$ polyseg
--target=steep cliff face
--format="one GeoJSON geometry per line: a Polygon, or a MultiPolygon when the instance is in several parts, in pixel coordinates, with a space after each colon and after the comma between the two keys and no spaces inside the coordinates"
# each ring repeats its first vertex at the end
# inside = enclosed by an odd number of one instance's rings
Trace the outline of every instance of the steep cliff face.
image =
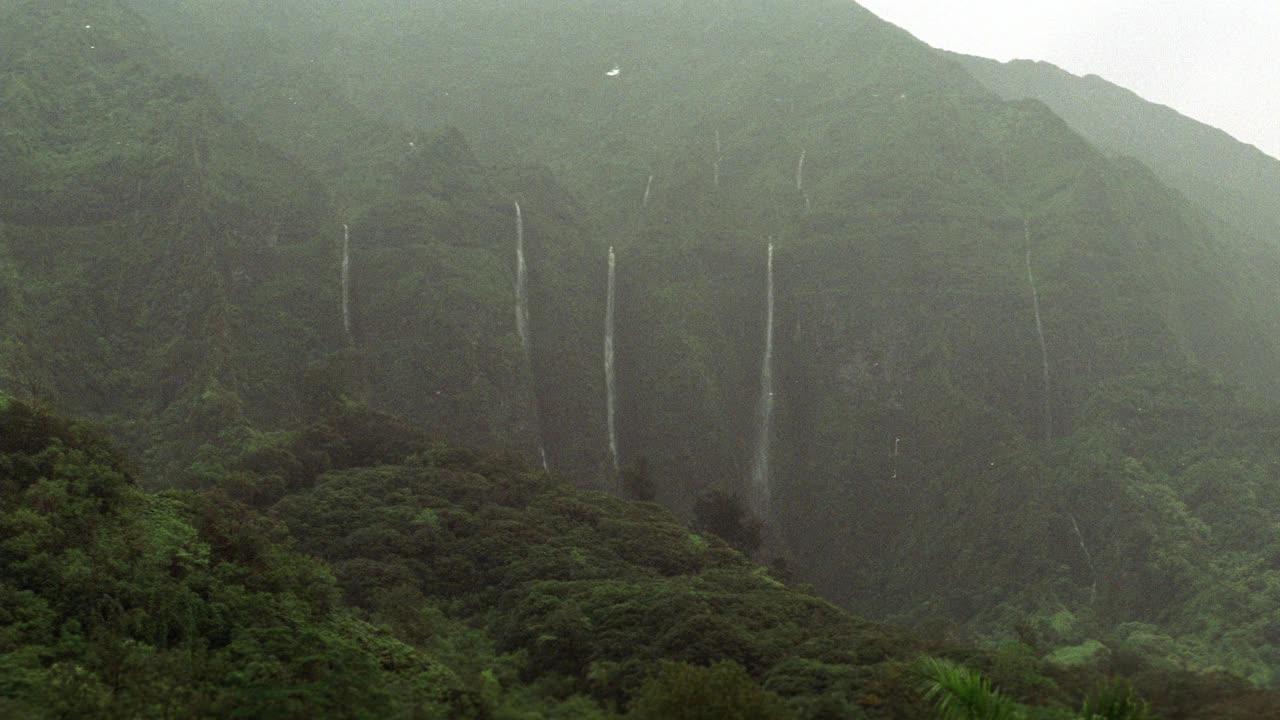
{"type": "Polygon", "coordinates": [[[515,448],[533,459],[545,447],[548,467],[587,482],[601,482],[605,452],[602,373],[596,361],[603,315],[603,269],[597,274],[584,229],[571,200],[544,171],[515,169],[494,172],[481,168],[461,134],[453,130],[416,140],[381,197],[352,219],[353,357],[359,366],[359,388],[373,403],[415,422],[437,436],[474,445],[515,448]],[[522,237],[529,289],[526,305],[529,352],[523,350],[516,320],[517,237],[522,237]],[[515,204],[523,206],[518,222],[515,204]]]}
{"type": "MultiPolygon", "coordinates": [[[[600,386],[593,345],[603,306],[595,308],[596,282],[586,270],[585,234],[572,201],[544,172],[484,169],[456,131],[434,137],[377,125],[315,141],[314,170],[261,142],[253,131],[227,113],[207,81],[174,73],[143,19],[119,4],[61,2],[5,6],[6,87],[4,152],[15,157],[0,207],[5,318],[3,377],[6,389],[106,420],[158,469],[181,475],[196,455],[224,445],[251,451],[256,431],[294,426],[306,419],[316,398],[338,390],[369,398],[446,439],[535,453],[545,425],[558,469],[586,479],[603,464],[603,415],[590,391],[562,399],[554,388],[600,386]],[[514,197],[527,198],[536,342],[531,360],[525,360],[513,335],[514,221],[509,210],[514,197]],[[347,226],[347,321],[343,317],[343,226],[347,226]],[[92,51],[114,48],[106,60],[92,51]]],[[[351,122],[350,108],[339,106],[329,119],[351,122]]]]}
{"type": "MultiPolygon", "coordinates": [[[[488,1],[429,4],[369,3],[358,17],[332,3],[134,3],[210,82],[170,75],[157,61],[120,72],[71,47],[75,33],[12,42],[4,51],[66,67],[55,79],[27,66],[2,147],[26,179],[5,191],[3,267],[7,376],[48,383],[51,395],[79,412],[107,414],[163,467],[188,468],[221,445],[253,450],[264,428],[293,428],[319,402],[347,392],[458,442],[507,447],[589,484],[609,485],[602,345],[607,249],[616,248],[616,423],[622,464],[648,459],[663,501],[680,508],[715,485],[745,491],[757,436],[766,318],[766,248],[775,246],[771,522],[800,571],[832,598],[870,612],[975,618],[1004,602],[1085,604],[1101,573],[1133,572],[1125,559],[1097,571],[1081,548],[1125,537],[1154,568],[1160,534],[1134,538],[1115,514],[1076,518],[1076,502],[1133,491],[1148,477],[1126,465],[1130,446],[1099,434],[1130,409],[1097,411],[1209,370],[1267,400],[1277,392],[1276,351],[1255,262],[1262,251],[1133,161],[1110,159],[1038,101],[1007,101],[981,86],[964,68],[847,2],[516,4],[488,1]],[[47,94],[97,98],[108,124],[52,137],[37,119],[47,94]],[[525,350],[516,323],[516,203],[521,207],[530,317],[525,350]],[[134,170],[109,172],[115,132],[140,145],[134,170]],[[66,173],[41,168],[47,157],[69,165],[66,173]],[[90,208],[56,218],[58,204],[90,208]],[[348,319],[342,319],[344,246],[348,319]],[[129,115],[139,91],[148,112],[129,115]]],[[[40,19],[119,28],[150,48],[144,24],[115,5],[55,3],[40,19]]],[[[1150,523],[1194,549],[1198,522],[1174,503],[1167,517],[1150,523]]],[[[1143,610],[1120,585],[1106,582],[1117,618],[1143,610]]]]}
{"type": "Polygon", "coordinates": [[[330,216],[324,189],[303,168],[261,142],[226,113],[206,81],[174,73],[152,44],[144,22],[120,3],[11,3],[4,8],[6,88],[16,89],[4,106],[5,152],[15,155],[0,208],[9,273],[21,302],[12,321],[22,327],[15,337],[29,370],[13,378],[13,389],[83,413],[116,416],[120,430],[163,457],[168,440],[198,447],[236,418],[286,418],[297,406],[296,393],[272,378],[292,377],[333,337],[320,317],[328,282],[303,295],[296,279],[284,277],[292,269],[322,262],[312,241],[330,216]]]}
{"type": "MultiPolygon", "coordinates": [[[[578,198],[590,219],[567,244],[548,242],[532,209],[533,292],[580,310],[580,320],[557,322],[555,313],[533,313],[535,333],[589,344],[589,315],[602,312],[606,247],[618,247],[617,360],[619,449],[624,463],[645,456],[663,478],[663,495],[677,504],[715,483],[737,487],[748,475],[755,423],[764,317],[764,250],[771,237],[777,246],[778,343],[776,444],[780,523],[814,576],[847,578],[859,573],[842,560],[876,546],[920,545],[927,531],[909,519],[950,486],[1006,491],[1015,478],[991,475],[994,459],[1073,432],[1079,409],[1098,383],[1158,365],[1207,367],[1265,396],[1275,392],[1274,347],[1232,230],[1209,219],[1135,162],[1110,160],[1038,102],[1001,100],[960,66],[849,2],[816,2],[736,7],[712,3],[567,3],[533,9],[498,3],[445,3],[414,11],[390,3],[356,17],[316,5],[305,18],[287,8],[244,10],[254,53],[227,57],[193,32],[211,10],[191,4],[150,11],[211,73],[229,101],[269,133],[302,121],[304,108],[266,101],[260,84],[238,85],[257,66],[304,97],[331,97],[318,111],[341,103],[412,126],[428,119],[464,127],[477,157],[544,162],[578,198]],[[572,262],[594,279],[573,284],[572,262]],[[539,246],[562,254],[536,262],[539,246]]],[[[471,295],[434,299],[388,294],[384,270],[357,283],[375,285],[370,308],[429,307],[440,314],[403,336],[427,336],[427,326],[462,324],[450,347],[473,347],[474,359],[447,364],[486,408],[510,391],[473,385],[462,369],[485,359],[518,373],[505,313],[508,258],[458,259],[471,295]],[[457,312],[474,302],[490,309],[478,316],[457,312]]],[[[585,350],[535,342],[533,370],[541,404],[565,402],[564,421],[542,425],[575,430],[548,445],[552,454],[604,427],[598,361],[585,350]],[[552,377],[562,358],[568,351],[578,375],[552,377]]],[[[383,367],[408,363],[371,396],[422,422],[442,415],[495,442],[500,408],[465,418],[471,399],[445,411],[428,385],[402,395],[413,362],[395,348],[389,325],[368,338],[383,367]]],[[[514,232],[508,201],[522,196],[518,181],[484,216],[464,214],[452,225],[405,231],[369,226],[374,236],[431,236],[498,249],[514,232]]],[[[395,213],[384,200],[367,211],[367,223],[431,215],[423,206],[439,190],[405,186],[395,213]]],[[[375,254],[385,266],[440,265],[384,247],[375,254]]],[[[889,573],[898,559],[880,552],[874,564],[889,573]]],[[[849,595],[854,585],[833,579],[832,594],[849,595]]]]}

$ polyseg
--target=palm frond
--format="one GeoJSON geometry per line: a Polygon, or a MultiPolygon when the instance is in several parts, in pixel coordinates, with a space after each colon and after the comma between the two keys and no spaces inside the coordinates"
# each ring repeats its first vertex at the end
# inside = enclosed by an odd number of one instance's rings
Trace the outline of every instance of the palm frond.
{"type": "Polygon", "coordinates": [[[992,687],[987,677],[964,666],[942,658],[928,657],[921,662],[919,670],[922,680],[920,688],[926,700],[933,703],[937,720],[1012,720],[1018,716],[1015,703],[992,687]]]}

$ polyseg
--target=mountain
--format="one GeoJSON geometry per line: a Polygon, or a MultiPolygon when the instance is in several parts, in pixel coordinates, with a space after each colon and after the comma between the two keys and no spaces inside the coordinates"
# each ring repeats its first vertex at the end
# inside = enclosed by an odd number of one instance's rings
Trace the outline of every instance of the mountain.
{"type": "MultiPolygon", "coordinates": [[[[296,161],[262,142],[251,128],[229,115],[206,80],[172,71],[143,19],[120,3],[10,3],[5,9],[6,83],[4,153],[15,160],[3,198],[7,298],[16,312],[6,313],[10,387],[79,413],[108,417],[154,469],[184,474],[196,449],[229,442],[252,447],[257,429],[287,427],[307,414],[306,396],[353,385],[447,439],[474,444],[537,448],[538,420],[528,366],[546,367],[545,382],[600,387],[596,372],[552,346],[581,346],[588,319],[594,337],[598,313],[574,298],[586,291],[563,247],[547,248],[548,234],[568,243],[576,233],[573,204],[544,172],[515,168],[496,171],[479,167],[459,133],[435,132],[412,147],[372,122],[364,136],[333,135],[345,153],[360,152],[361,173],[338,185],[296,161]],[[526,360],[511,326],[516,223],[502,173],[522,178],[519,191],[540,202],[529,209],[529,252],[537,266],[534,296],[539,345],[526,360]],[[351,314],[343,323],[341,273],[344,225],[350,250],[351,314]],[[551,326],[541,308],[554,304],[561,322],[551,326]]],[[[599,414],[568,399],[547,396],[541,410],[560,468],[592,472],[603,464],[603,439],[580,440],[560,417],[599,414]]]]}
{"type": "MultiPolygon", "coordinates": [[[[114,415],[136,450],[163,455],[171,440],[190,445],[215,438],[229,418],[242,414],[263,419],[287,417],[298,398],[271,379],[291,375],[330,337],[311,297],[299,297],[294,279],[282,280],[279,270],[315,262],[318,248],[310,243],[330,216],[324,187],[301,166],[262,142],[228,114],[206,80],[174,72],[151,42],[143,21],[119,3],[9,3],[3,5],[5,62],[4,155],[12,160],[0,208],[8,279],[7,344],[16,350],[10,365],[11,389],[96,416],[114,415]],[[286,322],[270,324],[278,309],[290,315],[286,322]]],[[[335,282],[317,289],[337,300],[335,282]]]]}
{"type": "MultiPolygon", "coordinates": [[[[1097,648],[1126,648],[1167,668],[1232,672],[1264,685],[1277,675],[1275,526],[1280,516],[1274,450],[1277,347],[1264,268],[1271,250],[1140,160],[1111,157],[1040,101],[1002,99],[961,64],[847,2],[645,3],[363,2],[136,2],[6,4],[4,20],[33,31],[6,36],[5,86],[31,89],[5,107],[5,157],[28,158],[4,204],[5,360],[11,388],[107,423],[141,459],[151,483],[204,489],[239,482],[246,497],[267,506],[312,491],[312,464],[381,443],[394,421],[352,428],[334,408],[371,405],[444,442],[504,449],[584,487],[614,489],[647,472],[657,499],[687,519],[712,499],[739,496],[765,522],[765,549],[832,602],[872,617],[921,626],[949,625],[1017,643],[1036,659],[1064,656],[1097,672],[1113,660],[1097,648]],[[616,425],[621,473],[609,455],[604,346],[609,248],[616,256],[616,425]],[[114,28],[139,61],[120,68],[77,46],[94,27],[114,28]],[[39,119],[44,101],[71,108],[88,96],[97,110],[53,135],[39,119]],[[138,144],[135,171],[113,170],[116,135],[138,144]],[[116,191],[158,177],[171,196],[116,191]],[[176,106],[157,98],[173,82],[187,89],[176,106]],[[95,208],[58,217],[56,205],[95,208]]],[[[416,477],[411,471],[367,500],[373,515],[416,477]]],[[[336,494],[324,502],[364,511],[364,496],[336,494]]]]}
{"type": "Polygon", "coordinates": [[[1272,248],[1280,232],[1280,206],[1271,190],[1280,182],[1280,161],[1220,130],[1181,115],[1173,109],[1144,100],[1136,94],[1094,75],[1077,77],[1049,63],[1026,61],[999,62],[971,56],[951,55],[987,87],[1008,99],[1032,98],[1043,102],[1092,144],[1109,154],[1133,157],[1152,169],[1164,182],[1206,208],[1222,221],[1252,236],[1254,241],[1272,248]]]}

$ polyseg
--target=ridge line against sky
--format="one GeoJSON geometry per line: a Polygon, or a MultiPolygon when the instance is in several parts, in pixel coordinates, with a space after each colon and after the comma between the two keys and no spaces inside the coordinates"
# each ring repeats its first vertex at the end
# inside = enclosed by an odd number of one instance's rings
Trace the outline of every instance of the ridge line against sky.
{"type": "Polygon", "coordinates": [[[1001,60],[1024,59],[1050,62],[1076,75],[1096,74],[1145,98],[1222,130],[1276,158],[1280,158],[1280,73],[1276,69],[1276,45],[1280,40],[1280,2],[1271,0],[971,0],[962,4],[952,0],[857,0],[862,6],[936,48],[1001,60]]]}

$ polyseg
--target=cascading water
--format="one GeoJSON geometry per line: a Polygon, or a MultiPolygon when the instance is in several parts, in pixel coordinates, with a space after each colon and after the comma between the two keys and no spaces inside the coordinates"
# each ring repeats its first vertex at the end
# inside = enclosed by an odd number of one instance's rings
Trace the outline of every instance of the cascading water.
{"type": "Polygon", "coordinates": [[[348,224],[343,224],[344,229],[341,263],[341,306],[343,326],[348,342],[352,342],[352,337],[349,308],[350,288],[350,258],[349,229],[348,224]]]}
{"type": "Polygon", "coordinates": [[[644,194],[642,203],[642,207],[648,207],[650,197],[652,184],[653,180],[653,176],[649,174],[644,194]]]}
{"type": "Polygon", "coordinates": [[[765,347],[761,372],[761,379],[758,434],[751,480],[752,501],[754,509],[761,518],[767,518],[770,512],[771,497],[770,476],[770,436],[773,395],[772,363],[774,318],[773,243],[768,244],[767,279],[766,328],[765,347]]]}
{"type": "Polygon", "coordinates": [[[722,156],[720,132],[717,130],[715,133],[715,147],[716,151],[713,166],[713,176],[715,188],[720,186],[720,163],[722,156]]]}
{"type": "Polygon", "coordinates": [[[802,195],[804,199],[806,213],[810,213],[812,209],[811,199],[808,193],[804,192],[803,179],[804,181],[804,169],[807,151],[803,148],[798,159],[796,174],[796,188],[802,195]]]}
{"type": "Polygon", "coordinates": [[[616,387],[614,363],[614,328],[616,284],[616,260],[614,248],[610,246],[608,254],[607,296],[604,343],[604,365],[606,384],[606,407],[608,438],[612,462],[615,472],[618,470],[618,450],[615,421],[615,407],[616,387]]]}
{"type": "MultiPolygon", "coordinates": [[[[530,344],[527,275],[527,267],[524,251],[524,233],[522,212],[519,203],[514,202],[517,226],[517,240],[516,245],[517,263],[516,284],[515,288],[516,300],[515,310],[517,331],[521,344],[526,366],[532,368],[532,358],[530,344]]],[[[534,402],[535,423],[539,445],[539,455],[544,470],[549,470],[545,447],[542,442],[540,424],[537,417],[536,396],[534,402]]]]}
{"type": "Polygon", "coordinates": [[[1032,268],[1031,257],[1031,240],[1028,221],[1024,218],[1025,264],[1033,302],[1035,325],[1042,357],[1043,405],[1043,430],[1046,438],[1052,438],[1053,428],[1049,358],[1042,322],[1038,292],[1032,268]]]}
{"type": "Polygon", "coordinates": [[[519,203],[514,203],[517,225],[517,268],[515,292],[516,296],[516,304],[515,309],[517,331],[526,359],[530,354],[528,327],[529,318],[527,298],[527,269],[524,252],[524,238],[522,212],[519,203]]]}

